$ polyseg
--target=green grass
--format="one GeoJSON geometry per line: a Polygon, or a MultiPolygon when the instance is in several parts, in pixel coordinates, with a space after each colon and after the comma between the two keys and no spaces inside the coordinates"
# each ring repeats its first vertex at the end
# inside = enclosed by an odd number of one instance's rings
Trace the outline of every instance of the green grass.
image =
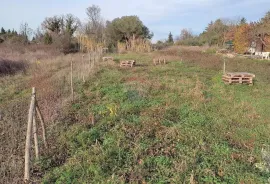
{"type": "MultiPolygon", "coordinates": [[[[83,123],[75,123],[60,133],[57,144],[65,146],[69,156],[65,163],[58,167],[52,168],[47,172],[43,179],[43,183],[138,183],[142,182],[153,183],[189,183],[192,178],[199,183],[266,183],[270,174],[255,167],[255,163],[263,162],[261,156],[261,148],[265,145],[269,145],[269,127],[267,123],[270,117],[269,99],[270,85],[265,82],[258,82],[253,87],[240,85],[230,86],[224,85],[221,80],[222,72],[188,65],[177,60],[164,66],[151,66],[151,58],[147,55],[127,54],[115,56],[118,60],[135,58],[139,64],[146,64],[130,69],[119,69],[118,65],[103,68],[85,84],[79,87],[80,100],[72,106],[72,112],[78,117],[85,117],[83,123]],[[95,115],[96,124],[92,126],[87,117],[91,114],[95,115]]],[[[258,81],[261,75],[258,73],[258,81]]]]}

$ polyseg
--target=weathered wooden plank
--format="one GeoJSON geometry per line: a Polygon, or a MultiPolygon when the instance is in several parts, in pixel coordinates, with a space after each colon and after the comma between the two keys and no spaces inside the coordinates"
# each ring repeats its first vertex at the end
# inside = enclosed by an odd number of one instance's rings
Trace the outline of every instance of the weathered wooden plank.
{"type": "Polygon", "coordinates": [[[127,60],[125,61],[121,61],[120,63],[120,67],[125,66],[133,67],[136,63],[136,61],[134,60],[127,60]]]}

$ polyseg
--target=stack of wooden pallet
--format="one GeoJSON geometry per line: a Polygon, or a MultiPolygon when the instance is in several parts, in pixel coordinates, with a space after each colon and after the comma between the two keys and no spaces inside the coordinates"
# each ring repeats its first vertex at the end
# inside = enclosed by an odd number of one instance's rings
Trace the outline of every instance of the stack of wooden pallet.
{"type": "Polygon", "coordinates": [[[233,73],[227,73],[222,76],[222,80],[226,83],[224,84],[231,84],[235,83],[244,84],[248,84],[252,85],[253,84],[253,80],[255,77],[255,75],[251,73],[243,72],[235,72],[233,73]]]}
{"type": "Polygon", "coordinates": [[[125,66],[129,67],[133,67],[136,63],[135,60],[124,60],[126,61],[121,61],[120,63],[120,67],[127,67],[125,66]]]}

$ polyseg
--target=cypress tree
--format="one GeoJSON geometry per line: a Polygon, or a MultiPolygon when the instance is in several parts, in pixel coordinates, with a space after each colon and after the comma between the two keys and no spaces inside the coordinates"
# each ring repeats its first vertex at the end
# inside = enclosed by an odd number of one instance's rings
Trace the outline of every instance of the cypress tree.
{"type": "Polygon", "coordinates": [[[173,36],[171,32],[170,31],[167,42],[170,43],[174,43],[173,36]]]}
{"type": "Polygon", "coordinates": [[[1,30],[1,34],[5,34],[6,32],[4,28],[2,26],[1,30]]]}

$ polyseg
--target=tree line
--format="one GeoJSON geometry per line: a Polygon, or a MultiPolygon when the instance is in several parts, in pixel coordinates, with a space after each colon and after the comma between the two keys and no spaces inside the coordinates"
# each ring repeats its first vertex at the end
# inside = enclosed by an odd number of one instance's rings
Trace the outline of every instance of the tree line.
{"type": "Polygon", "coordinates": [[[224,47],[233,50],[238,53],[245,53],[249,47],[255,48],[258,51],[270,51],[270,11],[265,14],[265,16],[256,22],[252,22],[248,23],[246,19],[242,18],[238,20],[223,19],[219,19],[210,22],[204,31],[199,35],[194,35],[191,30],[187,29],[183,29],[180,34],[180,35],[177,39],[176,43],[182,45],[189,45],[198,46],[207,45],[211,46],[224,47]]]}
{"type": "MultiPolygon", "coordinates": [[[[117,48],[117,42],[124,43],[126,48],[131,47],[134,40],[142,39],[149,40],[153,37],[153,33],[149,30],[137,16],[125,16],[113,19],[112,21],[105,20],[102,16],[100,7],[95,5],[86,8],[87,21],[83,22],[77,17],[71,14],[61,15],[57,15],[50,17],[46,17],[37,30],[33,32],[26,23],[21,25],[20,33],[12,33],[14,37],[17,36],[24,37],[27,41],[18,40],[18,42],[22,42],[28,44],[33,43],[51,45],[63,50],[74,49],[78,46],[78,36],[82,35],[86,37],[92,41],[110,49],[117,48]]],[[[7,37],[3,39],[2,38],[2,42],[7,41],[11,37],[7,37]]],[[[6,32],[3,28],[0,38],[2,34],[5,36],[6,32]]]]}
{"type": "MultiPolygon", "coordinates": [[[[38,29],[34,31],[29,27],[27,23],[22,23],[19,32],[9,30],[11,29],[5,30],[2,26],[0,34],[0,43],[6,42],[13,44],[17,44],[21,43],[26,44],[44,44],[53,46],[61,50],[66,51],[77,49],[79,44],[78,37],[86,38],[91,41],[91,44],[100,45],[107,48],[112,51],[120,48],[119,45],[126,50],[133,49],[135,44],[151,44],[150,41],[154,34],[143,23],[138,16],[125,16],[113,19],[112,21],[106,20],[102,17],[100,6],[92,5],[85,9],[86,13],[87,19],[84,23],[77,17],[71,14],[61,15],[56,15],[51,17],[47,17],[43,20],[38,29]]],[[[245,53],[248,47],[252,47],[259,51],[270,51],[270,10],[259,21],[248,23],[246,19],[242,18],[237,20],[223,19],[219,19],[210,22],[202,33],[198,35],[194,34],[191,29],[183,29],[178,37],[174,39],[171,31],[165,41],[158,41],[154,46],[155,48],[160,49],[174,44],[200,46],[204,45],[222,47],[233,50],[239,53],[245,53]]],[[[85,43],[83,47],[88,46],[85,43]]]]}
{"type": "Polygon", "coordinates": [[[16,30],[12,29],[4,29],[4,27],[1,27],[0,36],[0,43],[7,42],[14,44],[15,43],[24,43],[28,42],[28,38],[26,32],[30,31],[29,30],[28,25],[27,23],[22,23],[20,28],[20,32],[18,33],[16,30]]]}

